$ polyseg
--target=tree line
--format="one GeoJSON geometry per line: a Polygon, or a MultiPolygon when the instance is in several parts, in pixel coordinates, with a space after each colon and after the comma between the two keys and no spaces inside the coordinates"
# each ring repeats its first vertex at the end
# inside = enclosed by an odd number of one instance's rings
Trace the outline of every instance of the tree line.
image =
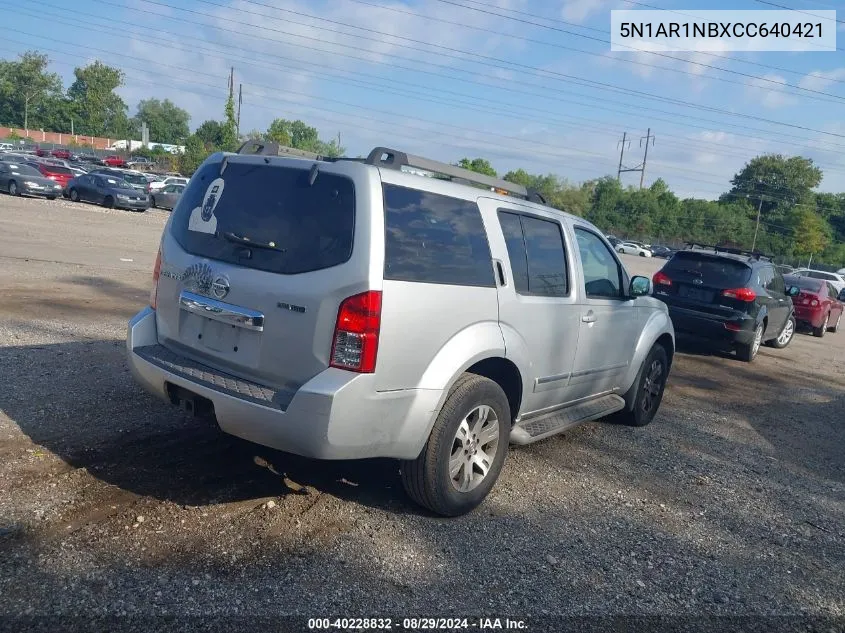
{"type": "MultiPolygon", "coordinates": [[[[716,201],[677,197],[662,178],[646,188],[624,187],[612,175],[576,184],[554,174],[532,174],[520,168],[500,177],[540,192],[551,206],[583,217],[608,232],[622,237],[676,245],[684,241],[752,247],[776,256],[782,262],[806,264],[811,257],[814,263],[839,268],[845,265],[845,193],[817,193],[823,174],[810,158],[770,154],[753,158],[731,179],[731,188],[716,201]]],[[[141,122],[148,124],[151,142],[185,145],[185,152],[177,157],[168,156],[174,168],[190,176],[207,156],[216,151],[234,151],[247,139],[259,138],[328,156],[346,155],[338,140],[322,141],[316,128],[302,121],[277,118],[265,129],[238,134],[233,96],[226,100],[220,120],[205,120],[191,133],[189,113],[169,100],[152,98],[139,101],[134,116],[116,91],[126,80],[121,70],[96,61],[74,70],[74,82],[65,89],[59,76],[48,71],[49,57],[37,51],[26,51],[16,60],[0,60],[0,125],[68,133],[71,129],[79,135],[141,139],[141,122]]],[[[463,158],[455,164],[490,176],[500,176],[487,158],[463,158]]],[[[164,151],[143,149],[133,153],[153,157],[165,155],[164,151]]]]}

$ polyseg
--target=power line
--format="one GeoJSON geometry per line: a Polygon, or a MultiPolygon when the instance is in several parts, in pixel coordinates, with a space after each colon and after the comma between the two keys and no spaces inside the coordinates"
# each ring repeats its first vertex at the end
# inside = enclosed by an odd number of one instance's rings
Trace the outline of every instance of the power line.
{"type": "MultiPolygon", "coordinates": [[[[642,91],[625,88],[604,82],[597,81],[528,65],[443,46],[426,44],[433,47],[456,51],[461,54],[474,56],[502,63],[510,64],[539,76],[543,73],[564,79],[578,81],[598,89],[632,94],[690,108],[714,112],[730,116],[759,121],[774,125],[807,131],[839,138],[845,138],[845,134],[826,131],[749,114],[734,112],[720,108],[698,104],[680,99],[665,97],[642,91]]],[[[156,0],[140,0],[146,3],[180,11],[211,17],[207,14],[194,10],[167,4],[156,0]]],[[[467,59],[444,53],[433,53],[440,55],[495,68],[513,71],[514,69],[472,59],[467,59]]],[[[310,25],[305,25],[319,30],[323,30],[361,39],[375,41],[382,44],[389,43],[379,39],[353,35],[332,29],[310,25]]],[[[398,47],[430,54],[434,51],[397,44],[393,44],[398,47]]],[[[249,24],[226,18],[226,21],[242,24],[260,29],[275,30],[265,26],[249,24]]],[[[197,0],[202,3],[223,8],[227,6],[206,0],[197,0]]],[[[268,19],[267,15],[240,9],[240,12],[256,15],[268,19]]],[[[106,0],[96,0],[100,3],[114,5],[106,0]]],[[[401,39],[411,39],[401,36],[392,36],[401,39]]],[[[353,27],[365,30],[371,30],[364,27],[353,27]]],[[[453,4],[446,0],[437,0],[453,4]]]]}
{"type": "MultiPolygon", "coordinates": [[[[460,22],[406,10],[395,7],[387,6],[365,0],[347,0],[347,1],[384,10],[425,19],[510,38],[593,56],[600,58],[607,58],[604,53],[586,50],[560,44],[472,25],[467,25],[460,22]]],[[[681,69],[668,66],[660,66],[632,59],[621,57],[615,57],[619,62],[683,74],[695,77],[700,77],[695,73],[681,69]]],[[[784,86],[804,90],[802,86],[795,86],[750,74],[714,66],[708,66],[713,69],[773,83],[784,86]]],[[[747,86],[747,82],[735,81],[722,77],[710,75],[700,75],[707,78],[736,85],[747,86]]],[[[836,102],[844,98],[840,96],[827,93],[819,93],[834,97],[834,100],[815,98],[821,101],[828,102],[836,102]]],[[[774,92],[799,96],[798,93],[779,90],[772,90],[774,92]]],[[[780,69],[784,72],[794,73],[803,76],[805,73],[780,69]]],[[[291,11],[279,7],[281,11],[291,11]]],[[[694,63],[687,60],[683,60],[687,63],[694,63]]]]}
{"type": "MultiPolygon", "coordinates": [[[[457,78],[426,70],[393,64],[371,59],[358,57],[344,53],[343,56],[352,59],[356,59],[370,63],[375,63],[430,75],[442,78],[448,77],[465,83],[469,82],[491,88],[514,92],[522,92],[500,86],[492,85],[462,78],[457,78]]],[[[712,123],[725,127],[730,127],[766,133],[775,133],[751,127],[682,114],[645,106],[639,106],[638,109],[668,114],[672,116],[712,123]]],[[[540,86],[515,79],[510,79],[509,82],[530,87],[541,91],[537,93],[529,93],[532,97],[553,98],[543,93],[569,94],[571,90],[566,91],[558,90],[545,86],[540,86]]],[[[274,39],[221,27],[215,25],[187,20],[180,20],[180,22],[194,24],[207,28],[229,32],[255,39],[259,39],[277,43],[274,39]]],[[[600,109],[612,112],[626,112],[601,104],[605,102],[599,97],[574,93],[585,98],[599,101],[599,105],[593,104],[588,105],[594,109],[600,109]]],[[[324,39],[316,38],[261,26],[260,28],[291,36],[325,43],[324,39]]],[[[446,69],[470,74],[475,76],[472,71],[429,62],[425,62],[426,66],[446,69]]],[[[333,42],[331,45],[371,53],[369,49],[333,42]]],[[[134,11],[151,14],[159,18],[167,18],[171,16],[147,10],[138,8],[134,11]]],[[[337,51],[327,51],[323,49],[301,45],[296,45],[300,48],[338,55],[337,51]]],[[[581,102],[563,97],[554,97],[555,100],[580,105],[586,105],[581,102]]],[[[781,133],[781,137],[802,139],[805,137],[781,133]]],[[[418,59],[400,57],[398,58],[416,63],[421,63],[418,59]]],[[[709,127],[687,124],[687,127],[696,127],[710,131],[709,127]]],[[[651,117],[658,120],[676,124],[675,122],[657,117],[651,117]]],[[[745,134],[741,136],[758,140],[766,140],[745,134]]],[[[804,148],[804,144],[780,141],[804,148]]],[[[836,145],[829,148],[845,149],[845,146],[836,145]]],[[[97,0],[102,3],[118,6],[105,0],[97,0]]],[[[213,17],[200,12],[193,12],[208,17],[213,17]]],[[[228,21],[240,24],[246,23],[229,20],[228,21]]],[[[54,8],[54,5],[47,5],[54,8]]]]}
{"type": "MultiPolygon", "coordinates": [[[[807,15],[810,15],[818,19],[824,19],[831,20],[831,18],[822,17],[810,12],[797,9],[780,4],[772,2],[765,0],[754,0],[761,4],[772,6],[788,10],[807,15]]],[[[835,22],[845,24],[845,21],[834,18],[833,19],[835,22]]]]}

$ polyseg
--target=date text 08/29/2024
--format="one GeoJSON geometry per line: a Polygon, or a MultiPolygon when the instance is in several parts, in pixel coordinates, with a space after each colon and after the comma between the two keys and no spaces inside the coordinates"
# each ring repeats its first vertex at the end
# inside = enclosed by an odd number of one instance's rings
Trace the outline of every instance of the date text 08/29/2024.
{"type": "Polygon", "coordinates": [[[444,630],[448,631],[465,630],[491,631],[496,630],[527,630],[528,626],[524,620],[507,618],[436,618],[413,617],[409,618],[308,618],[308,630],[334,630],[349,631],[382,630],[417,631],[428,630],[444,630]]]}

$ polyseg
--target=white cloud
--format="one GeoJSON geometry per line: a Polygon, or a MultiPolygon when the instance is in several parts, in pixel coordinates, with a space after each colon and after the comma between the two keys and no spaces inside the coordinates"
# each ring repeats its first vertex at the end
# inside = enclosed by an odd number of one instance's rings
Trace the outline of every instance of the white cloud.
{"type": "Polygon", "coordinates": [[[609,5],[613,4],[613,0],[563,0],[561,11],[561,16],[566,20],[578,23],[583,23],[591,16],[604,11],[609,5]]]}
{"type": "Polygon", "coordinates": [[[770,73],[758,78],[750,79],[747,83],[746,92],[749,100],[769,109],[778,109],[794,105],[798,102],[797,98],[793,95],[789,93],[772,89],[777,84],[787,84],[786,79],[778,74],[770,73]]]}
{"type": "Polygon", "coordinates": [[[818,91],[824,91],[833,84],[841,80],[845,79],[845,67],[838,68],[826,71],[813,71],[802,77],[799,82],[799,86],[806,89],[818,91]]]}

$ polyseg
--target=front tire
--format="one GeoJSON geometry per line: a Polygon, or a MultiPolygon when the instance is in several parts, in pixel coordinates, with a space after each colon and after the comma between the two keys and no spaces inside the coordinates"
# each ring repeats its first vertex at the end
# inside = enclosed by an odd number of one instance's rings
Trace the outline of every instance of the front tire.
{"type": "Polygon", "coordinates": [[[458,380],[450,392],[436,420],[426,444],[419,456],[414,460],[403,461],[401,467],[402,482],[407,495],[418,504],[440,515],[454,517],[470,512],[482,503],[498,478],[506,458],[511,427],[510,407],[506,395],[500,386],[488,378],[474,374],[464,374],[458,380]]]}
{"type": "Polygon", "coordinates": [[[794,317],[790,316],[789,320],[787,321],[778,337],[769,342],[770,346],[777,349],[782,349],[787,347],[793,339],[796,327],[796,322],[794,317]]]}
{"type": "Polygon", "coordinates": [[[617,422],[631,426],[640,427],[648,425],[654,418],[661,403],[664,392],[669,371],[668,355],[666,350],[661,344],[655,344],[644,361],[634,386],[635,391],[632,410],[625,409],[615,414],[612,419],[617,422]]]}
{"type": "Polygon", "coordinates": [[[764,324],[762,323],[756,327],[754,337],[751,343],[738,345],[736,349],[737,357],[744,362],[750,362],[754,360],[759,350],[762,340],[764,329],[764,324]]]}
{"type": "Polygon", "coordinates": [[[114,208],[114,199],[110,196],[106,196],[104,200],[103,205],[104,207],[109,209],[114,208]]]}
{"type": "Polygon", "coordinates": [[[13,180],[9,182],[8,189],[10,195],[13,196],[20,196],[20,193],[17,186],[16,182],[13,180]]]}
{"type": "Polygon", "coordinates": [[[836,323],[831,327],[829,329],[830,333],[834,333],[838,332],[840,323],[842,318],[842,313],[841,311],[839,315],[838,315],[836,323]]]}
{"type": "Polygon", "coordinates": [[[156,208],[157,207],[155,198],[156,197],[152,196],[150,198],[150,204],[152,208],[156,208]]]}
{"type": "Polygon", "coordinates": [[[72,202],[79,202],[80,198],[78,192],[75,188],[72,188],[69,192],[69,196],[72,202]]]}

